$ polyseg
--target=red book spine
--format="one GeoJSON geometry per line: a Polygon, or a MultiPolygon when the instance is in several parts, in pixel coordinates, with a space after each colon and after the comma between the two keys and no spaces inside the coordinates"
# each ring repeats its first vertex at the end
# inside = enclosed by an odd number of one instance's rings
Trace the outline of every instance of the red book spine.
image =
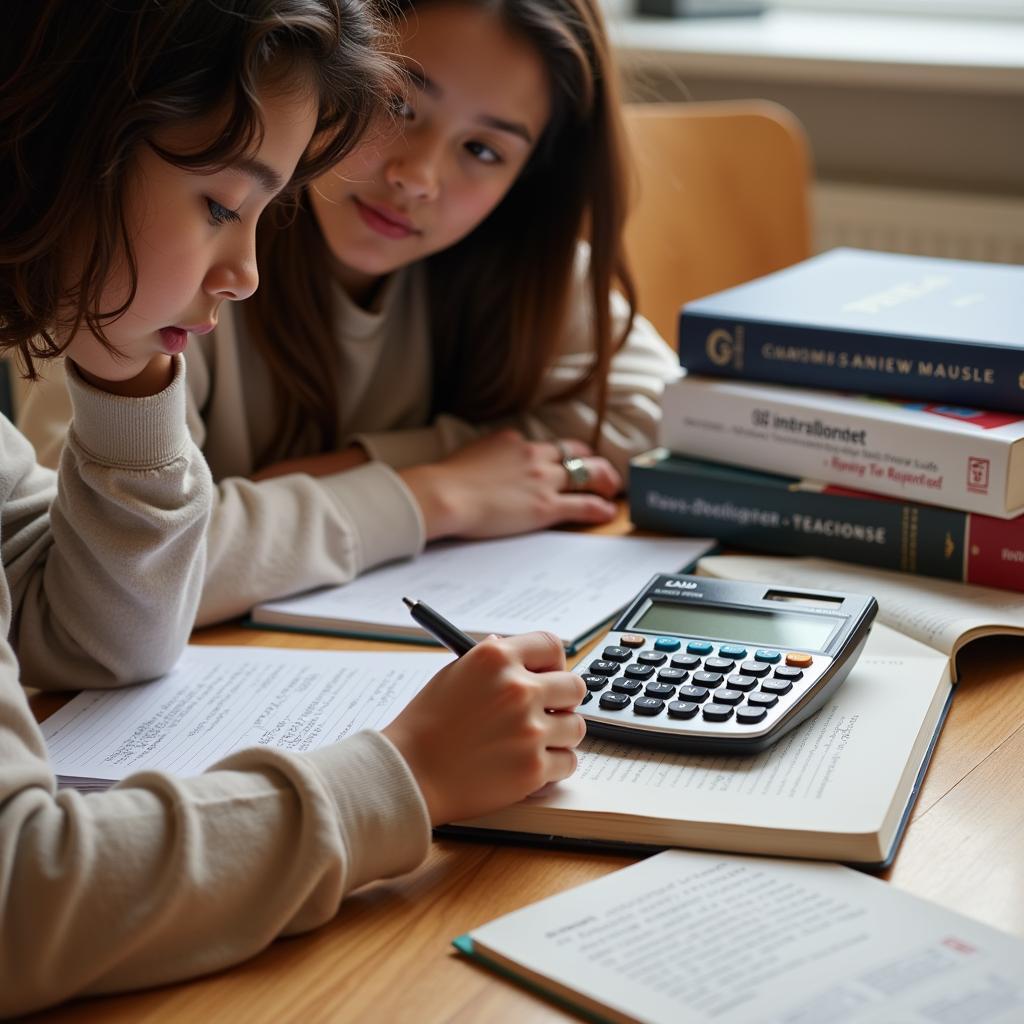
{"type": "Polygon", "coordinates": [[[966,554],[966,581],[972,583],[1024,592],[1024,515],[1008,520],[973,514],[968,516],[966,554]]]}

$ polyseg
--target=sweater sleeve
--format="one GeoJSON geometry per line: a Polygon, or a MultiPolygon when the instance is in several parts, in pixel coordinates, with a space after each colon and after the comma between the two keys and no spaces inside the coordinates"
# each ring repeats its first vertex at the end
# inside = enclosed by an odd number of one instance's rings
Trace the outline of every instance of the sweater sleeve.
{"type": "Polygon", "coordinates": [[[202,776],[180,780],[156,773],[138,774],[105,793],[85,795],[55,788],[40,734],[17,683],[17,668],[10,645],[0,640],[0,1017],[29,1012],[80,994],[111,993],[173,982],[222,969],[254,955],[278,936],[312,929],[334,916],[344,895],[364,882],[412,870],[426,854],[430,835],[427,811],[413,777],[396,749],[379,733],[362,733],[306,756],[261,748],[239,752],[202,776]]]}
{"type": "Polygon", "coordinates": [[[202,626],[243,614],[260,601],[283,597],[321,586],[344,584],[375,565],[420,553],[425,543],[425,528],[419,506],[396,472],[382,463],[375,462],[344,472],[314,478],[300,472],[257,482],[238,477],[228,477],[217,484],[209,533],[207,574],[196,624],[202,626]]]}
{"type": "MultiPolygon", "coordinates": [[[[404,430],[359,434],[355,438],[372,457],[397,468],[441,460],[483,434],[505,427],[515,427],[534,440],[572,437],[590,442],[597,420],[597,389],[594,385],[566,400],[556,397],[583,377],[593,361],[592,328],[593,312],[586,289],[587,249],[581,246],[575,272],[570,314],[558,356],[543,379],[536,403],[521,415],[483,424],[471,424],[450,416],[441,416],[428,426],[404,430]]],[[[637,315],[628,336],[611,361],[605,412],[597,451],[611,461],[626,479],[629,458],[656,445],[660,418],[660,401],[665,384],[681,375],[677,356],[648,321],[637,315]]],[[[610,296],[614,336],[624,328],[629,307],[621,295],[614,293],[610,296]]]]}
{"type": "Polygon", "coordinates": [[[10,634],[26,684],[47,688],[107,687],[155,677],[173,666],[191,631],[203,579],[206,529],[212,488],[208,468],[185,428],[185,367],[179,356],[172,383],[157,396],[127,399],[92,388],[70,367],[66,374],[73,415],[54,488],[53,473],[36,466],[30,446],[12,430],[4,437],[7,459],[27,467],[8,487],[2,514],[2,558],[12,603],[10,634]]]}

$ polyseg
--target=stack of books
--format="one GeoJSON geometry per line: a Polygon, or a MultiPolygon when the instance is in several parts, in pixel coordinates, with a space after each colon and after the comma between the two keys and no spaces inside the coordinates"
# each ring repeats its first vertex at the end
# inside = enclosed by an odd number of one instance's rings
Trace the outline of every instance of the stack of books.
{"type": "Polygon", "coordinates": [[[732,546],[779,554],[819,556],[990,586],[1024,591],[1024,267],[838,248],[768,276],[688,304],[680,316],[679,354],[688,375],[665,390],[661,448],[634,459],[630,473],[630,512],[635,525],[654,530],[715,537],[732,546]]]}

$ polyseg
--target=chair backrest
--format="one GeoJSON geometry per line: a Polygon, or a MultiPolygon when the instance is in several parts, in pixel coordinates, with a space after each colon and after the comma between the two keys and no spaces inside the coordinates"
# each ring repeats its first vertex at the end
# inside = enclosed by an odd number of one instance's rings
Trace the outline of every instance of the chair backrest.
{"type": "Polygon", "coordinates": [[[811,168],[808,143],[799,122],[784,108],[769,101],[745,101],[635,104],[626,106],[626,124],[636,170],[638,192],[626,231],[626,244],[636,278],[639,309],[672,345],[676,345],[678,312],[681,304],[795,263],[811,254],[809,195],[811,168]]]}

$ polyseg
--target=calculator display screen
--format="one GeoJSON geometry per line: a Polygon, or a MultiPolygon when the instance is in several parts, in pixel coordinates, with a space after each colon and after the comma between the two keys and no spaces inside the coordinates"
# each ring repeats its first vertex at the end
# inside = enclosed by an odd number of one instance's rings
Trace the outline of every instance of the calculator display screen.
{"type": "Polygon", "coordinates": [[[726,641],[735,640],[767,647],[822,650],[836,627],[836,620],[793,612],[762,612],[739,609],[686,605],[655,601],[629,627],[653,633],[667,633],[703,637],[726,641]]]}

